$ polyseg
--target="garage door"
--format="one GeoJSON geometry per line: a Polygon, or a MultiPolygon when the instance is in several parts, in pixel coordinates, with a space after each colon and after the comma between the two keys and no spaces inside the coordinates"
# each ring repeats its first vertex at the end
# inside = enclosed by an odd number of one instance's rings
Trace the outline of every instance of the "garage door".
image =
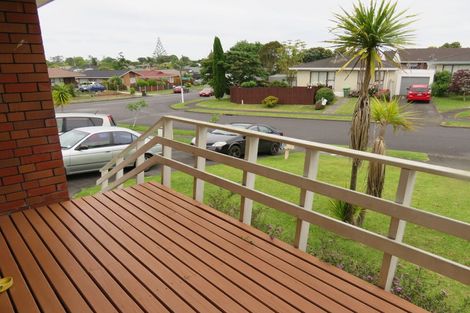
{"type": "Polygon", "coordinates": [[[400,87],[400,95],[406,95],[407,93],[407,89],[410,85],[417,84],[424,84],[428,85],[430,81],[430,78],[428,77],[402,77],[400,87]]]}

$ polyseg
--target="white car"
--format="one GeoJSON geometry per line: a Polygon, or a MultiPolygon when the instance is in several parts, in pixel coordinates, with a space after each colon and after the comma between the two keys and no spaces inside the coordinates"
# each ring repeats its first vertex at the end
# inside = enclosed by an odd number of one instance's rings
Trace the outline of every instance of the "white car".
{"type": "Polygon", "coordinates": [[[99,126],[117,126],[112,116],[108,114],[78,113],[56,113],[56,119],[59,135],[66,132],[80,127],[99,126]]]}
{"type": "MultiPolygon", "coordinates": [[[[115,156],[117,155],[140,136],[140,133],[126,128],[116,127],[84,127],[75,129],[60,135],[60,141],[64,163],[67,175],[71,174],[98,171],[115,156]]],[[[162,148],[159,143],[145,153],[145,157],[149,158],[157,154],[161,154],[162,148]]],[[[152,138],[149,138],[144,141],[147,142],[152,138]]]]}

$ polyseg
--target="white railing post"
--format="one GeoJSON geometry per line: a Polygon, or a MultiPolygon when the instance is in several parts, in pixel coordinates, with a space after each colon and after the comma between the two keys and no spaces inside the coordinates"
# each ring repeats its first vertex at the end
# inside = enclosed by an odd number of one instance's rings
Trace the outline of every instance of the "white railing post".
{"type": "MultiPolygon", "coordinates": [[[[145,179],[145,171],[141,171],[143,172],[138,173],[136,177],[136,183],[139,184],[143,184],[145,179]]],[[[143,153],[137,158],[136,163],[136,167],[140,166],[141,164],[145,162],[145,153],[143,153]]],[[[142,139],[137,142],[136,151],[142,147],[145,143],[142,139]]]]}
{"type": "MultiPolygon", "coordinates": [[[[122,169],[118,171],[115,176],[115,180],[116,180],[120,179],[123,175],[124,174],[124,170],[122,169]]],[[[119,157],[116,162],[116,166],[119,166],[124,160],[124,158],[123,157],[119,157]]],[[[118,189],[122,189],[123,188],[123,184],[121,184],[117,186],[118,189]]]]}
{"type": "MultiPolygon", "coordinates": [[[[163,123],[163,137],[170,140],[173,140],[173,121],[169,119],[165,118],[164,122],[163,123]]],[[[163,166],[162,169],[162,174],[161,180],[162,178],[162,184],[167,187],[171,188],[171,168],[168,166],[163,166]]],[[[172,148],[168,146],[163,146],[163,157],[171,159],[172,157],[172,148]]]]}
{"type": "MultiPolygon", "coordinates": [[[[402,168],[400,175],[399,182],[396,194],[396,198],[395,202],[408,206],[411,205],[412,196],[416,179],[416,173],[415,171],[402,168]]],[[[378,285],[387,291],[390,291],[398,262],[398,258],[390,254],[384,253],[378,285]]],[[[391,217],[388,237],[398,242],[402,242],[406,225],[406,221],[391,217]]]]}
{"type": "MultiPolygon", "coordinates": [[[[101,191],[104,192],[106,188],[107,188],[109,183],[109,179],[105,179],[101,184],[101,191]]],[[[107,169],[101,172],[101,177],[104,177],[108,175],[109,170],[107,169]]]]}
{"type": "MultiPolygon", "coordinates": [[[[318,167],[320,152],[316,151],[306,150],[304,166],[303,176],[312,179],[316,179],[318,171],[318,167]]],[[[309,233],[309,228],[310,224],[306,222],[301,219],[297,219],[296,233],[295,235],[294,246],[302,251],[306,251],[309,233]]],[[[313,204],[314,193],[312,191],[308,191],[304,189],[301,189],[300,194],[300,205],[304,209],[308,211],[312,210],[313,204]]]]}
{"type": "MultiPolygon", "coordinates": [[[[207,137],[207,133],[208,129],[207,127],[198,125],[196,131],[196,147],[206,149],[207,137]]],[[[195,177],[193,185],[193,198],[199,202],[203,202],[204,194],[204,181],[195,177]]],[[[206,160],[204,157],[196,156],[196,162],[195,166],[198,170],[205,171],[206,160]]]]}
{"type": "MultiPolygon", "coordinates": [[[[259,137],[246,136],[245,153],[245,160],[252,163],[257,163],[257,158],[259,141],[259,137]]],[[[240,221],[246,224],[251,225],[252,210],[253,204],[253,200],[243,197],[241,197],[240,217],[240,221]]],[[[243,179],[242,184],[250,189],[254,189],[255,183],[255,179],[256,175],[247,171],[243,171],[243,179]]]]}

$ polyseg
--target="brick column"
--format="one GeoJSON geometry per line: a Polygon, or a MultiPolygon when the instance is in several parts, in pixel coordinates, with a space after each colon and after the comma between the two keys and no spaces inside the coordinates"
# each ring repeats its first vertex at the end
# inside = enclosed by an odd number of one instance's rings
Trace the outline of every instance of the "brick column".
{"type": "Polygon", "coordinates": [[[21,0],[6,1],[0,0],[0,214],[23,209],[30,207],[35,207],[68,199],[67,185],[56,125],[54,109],[51,94],[51,90],[44,53],[37,9],[35,1],[21,0]]]}

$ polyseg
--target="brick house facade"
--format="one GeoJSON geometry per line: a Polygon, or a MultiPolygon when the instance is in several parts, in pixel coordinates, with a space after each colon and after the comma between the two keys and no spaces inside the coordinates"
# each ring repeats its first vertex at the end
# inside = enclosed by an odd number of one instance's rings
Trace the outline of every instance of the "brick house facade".
{"type": "Polygon", "coordinates": [[[22,0],[8,1],[0,0],[0,214],[30,207],[35,207],[68,199],[67,184],[56,124],[54,108],[51,95],[51,89],[44,52],[36,3],[35,1],[22,0]]]}

